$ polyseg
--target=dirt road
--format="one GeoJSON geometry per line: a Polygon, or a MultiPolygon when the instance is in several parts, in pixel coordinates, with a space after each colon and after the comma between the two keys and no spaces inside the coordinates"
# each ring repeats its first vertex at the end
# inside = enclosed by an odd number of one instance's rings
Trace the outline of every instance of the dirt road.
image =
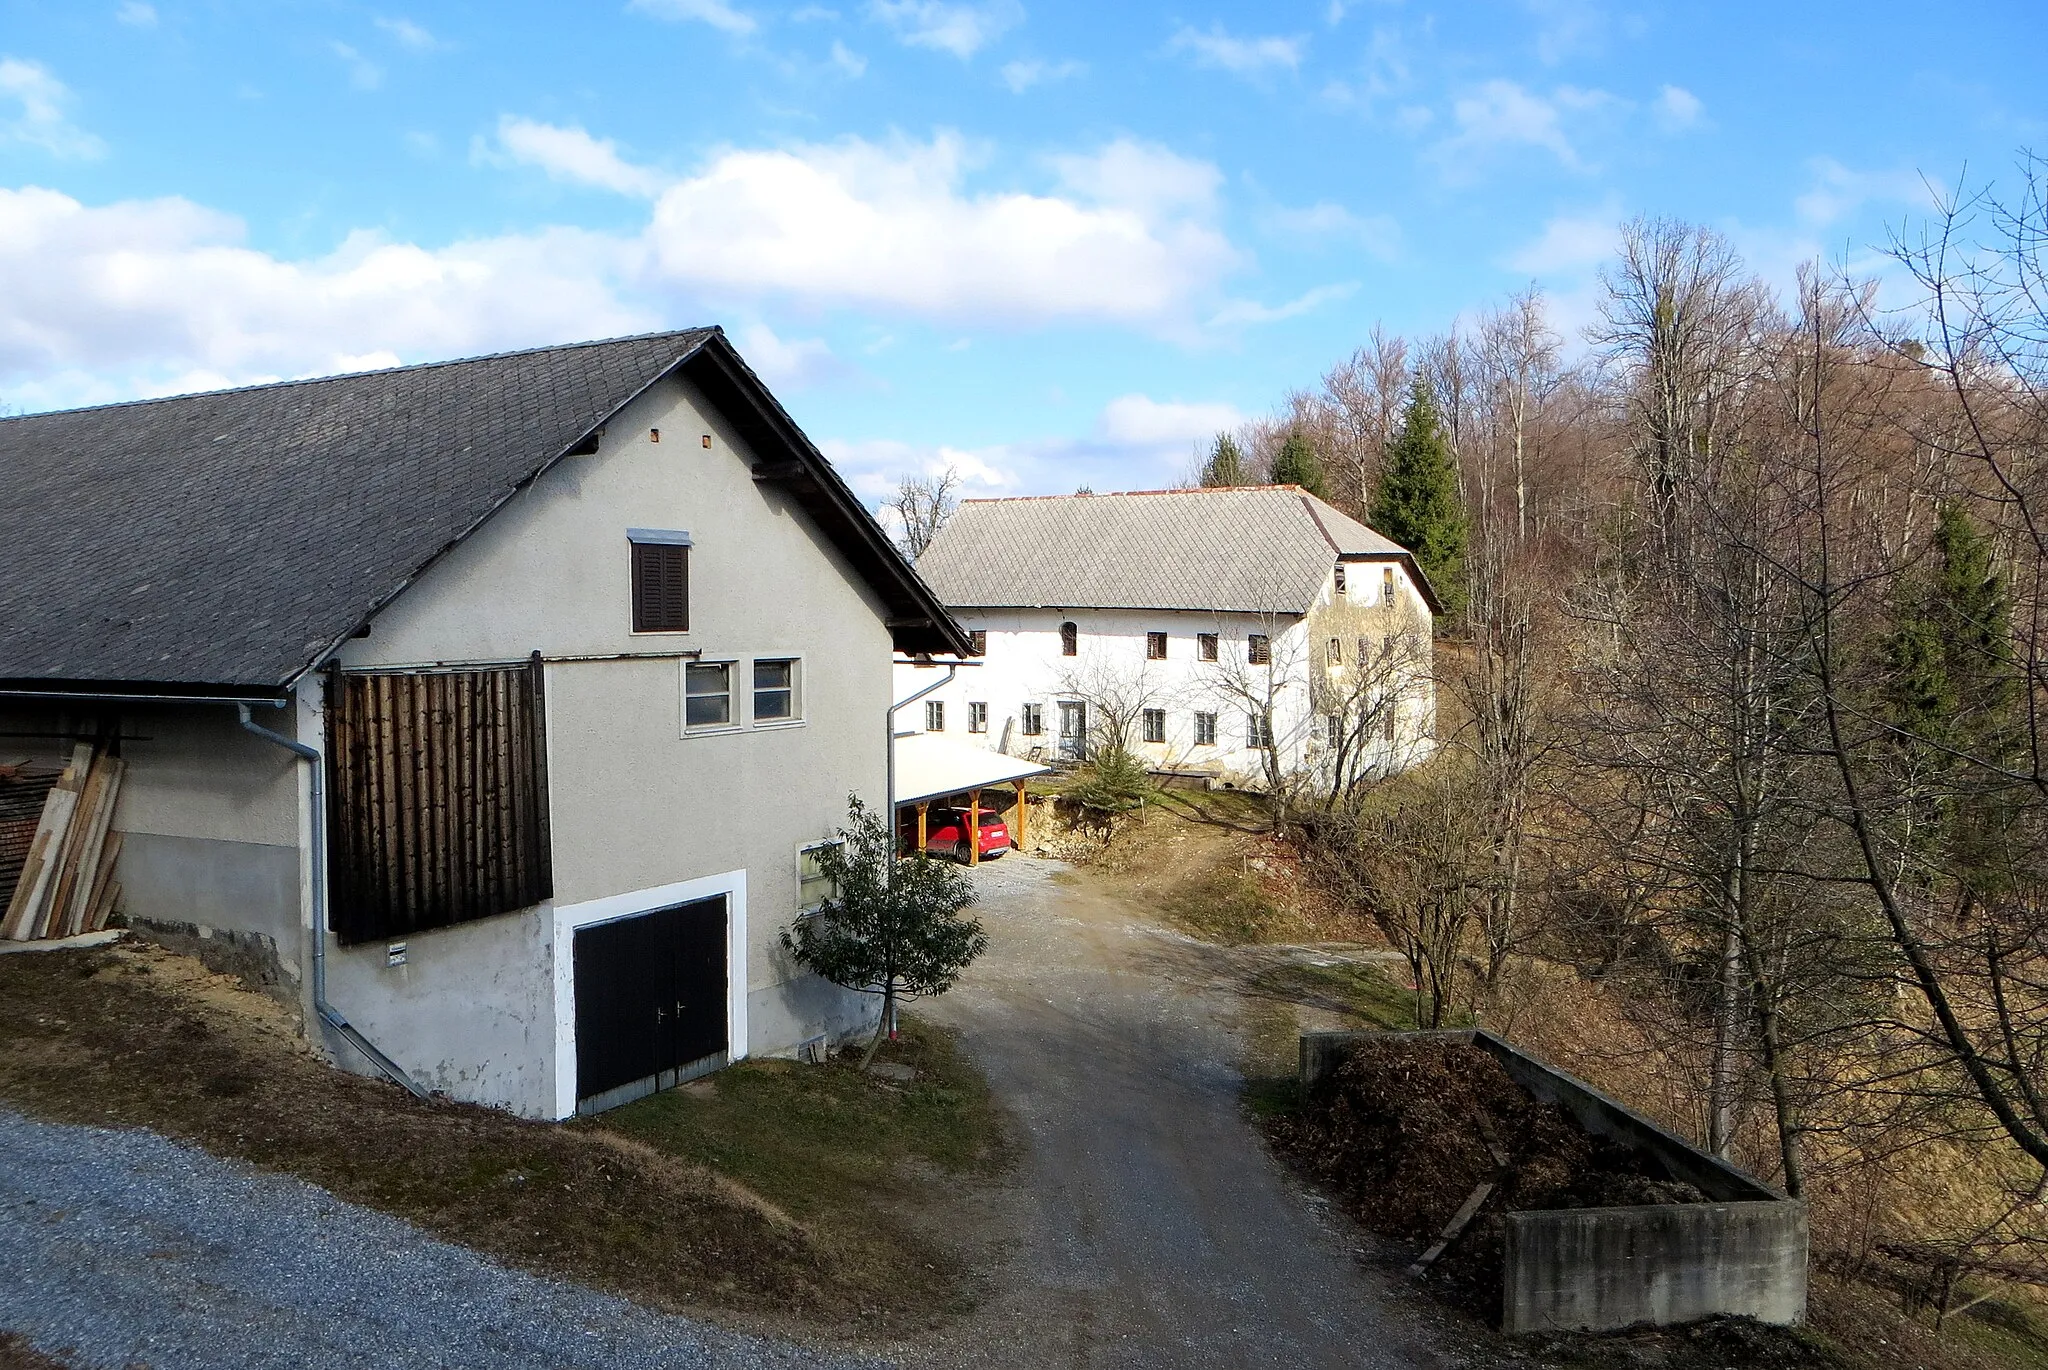
{"type": "Polygon", "coordinates": [[[976,872],[991,948],[956,990],[923,1011],[955,1028],[1021,1126],[1025,1151],[1008,1200],[1021,1209],[1022,1250],[999,1253],[986,1304],[932,1347],[902,1352],[913,1364],[1108,1367],[1335,1367],[1464,1366],[1493,1359],[1415,1293],[1360,1265],[1351,1252],[1364,1238],[1300,1192],[1268,1157],[1240,1111],[1235,995],[1214,949],[1158,927],[1132,906],[1098,893],[1055,863],[1011,855],[976,872]]]}

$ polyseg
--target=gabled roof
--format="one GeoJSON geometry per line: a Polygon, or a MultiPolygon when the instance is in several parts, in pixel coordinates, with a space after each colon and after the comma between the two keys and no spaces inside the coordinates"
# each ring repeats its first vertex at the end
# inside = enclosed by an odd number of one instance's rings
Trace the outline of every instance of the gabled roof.
{"type": "Polygon", "coordinates": [[[557,460],[590,447],[606,420],[652,385],[677,372],[697,385],[755,451],[757,479],[782,484],[883,599],[899,651],[964,651],[966,639],[884,532],[715,327],[502,354],[480,358],[0,420],[0,689],[281,693],[557,460]]]}
{"type": "Polygon", "coordinates": [[[1432,609],[1439,608],[1433,589],[1407,550],[1295,485],[965,501],[918,561],[918,570],[948,605],[957,608],[1033,607],[1161,609],[1303,615],[1313,606],[1337,560],[1393,560],[1405,563],[1432,609]]]}

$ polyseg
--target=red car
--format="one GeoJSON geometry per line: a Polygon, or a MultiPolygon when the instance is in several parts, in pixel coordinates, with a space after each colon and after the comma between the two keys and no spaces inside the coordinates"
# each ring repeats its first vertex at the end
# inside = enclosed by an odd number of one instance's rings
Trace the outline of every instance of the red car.
{"type": "MultiPolygon", "coordinates": [[[[968,830],[968,810],[936,807],[927,812],[926,849],[935,854],[950,855],[965,861],[967,854],[964,836],[968,830]]],[[[999,814],[985,809],[979,812],[980,855],[984,860],[998,857],[1012,846],[1006,823],[999,814]]],[[[906,846],[915,849],[916,833],[914,819],[906,831],[906,846]]]]}

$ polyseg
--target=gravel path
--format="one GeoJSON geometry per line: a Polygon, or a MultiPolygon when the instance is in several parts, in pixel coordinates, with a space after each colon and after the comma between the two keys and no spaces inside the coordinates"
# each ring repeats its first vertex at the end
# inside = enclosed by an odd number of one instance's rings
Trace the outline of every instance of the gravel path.
{"type": "Polygon", "coordinates": [[[641,1370],[711,1367],[850,1367],[875,1363],[826,1356],[643,1310],[621,1299],[502,1268],[468,1250],[435,1240],[401,1221],[348,1204],[305,1182],[255,1171],[149,1134],[44,1124],[0,1110],[0,1326],[81,1367],[217,1370],[251,1367],[600,1367],[641,1370]]]}
{"type": "Polygon", "coordinates": [[[1424,1295],[1361,1264],[1352,1252],[1365,1238],[1280,1171],[1242,1115],[1234,1022],[1239,1006],[1229,954],[1156,926],[1135,907],[1095,891],[1085,872],[1065,877],[1056,863],[1010,855],[975,872],[991,948],[952,992],[918,1010],[951,1024],[1022,1127],[1025,1154],[1011,1195],[1023,1233],[1020,1251],[998,1253],[991,1295],[979,1311],[929,1344],[900,1351],[914,1364],[927,1366],[1140,1367],[1449,1367],[1491,1363],[1498,1357],[1482,1332],[1453,1325],[1424,1295]]]}

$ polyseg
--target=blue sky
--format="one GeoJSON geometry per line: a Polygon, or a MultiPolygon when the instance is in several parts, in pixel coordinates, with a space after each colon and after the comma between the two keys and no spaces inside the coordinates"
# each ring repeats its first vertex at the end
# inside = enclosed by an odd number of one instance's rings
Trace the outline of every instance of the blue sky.
{"type": "Polygon", "coordinates": [[[1203,435],[1273,407],[1362,342],[1372,326],[1432,333],[1535,281],[1568,335],[1592,315],[1598,267],[1624,217],[1679,215],[1724,229],[1768,280],[1817,255],[1869,266],[1890,228],[1926,207],[1923,180],[2008,175],[2019,148],[2048,146],[2048,8],[2036,3],[1611,5],[1595,0],[1321,0],[1308,4],[1057,4],[1042,0],[639,0],[567,5],[276,0],[0,0],[0,404],[39,409],[709,322],[722,323],[807,429],[871,497],[901,472],[957,464],[978,494],[1171,484],[1203,435]]]}

